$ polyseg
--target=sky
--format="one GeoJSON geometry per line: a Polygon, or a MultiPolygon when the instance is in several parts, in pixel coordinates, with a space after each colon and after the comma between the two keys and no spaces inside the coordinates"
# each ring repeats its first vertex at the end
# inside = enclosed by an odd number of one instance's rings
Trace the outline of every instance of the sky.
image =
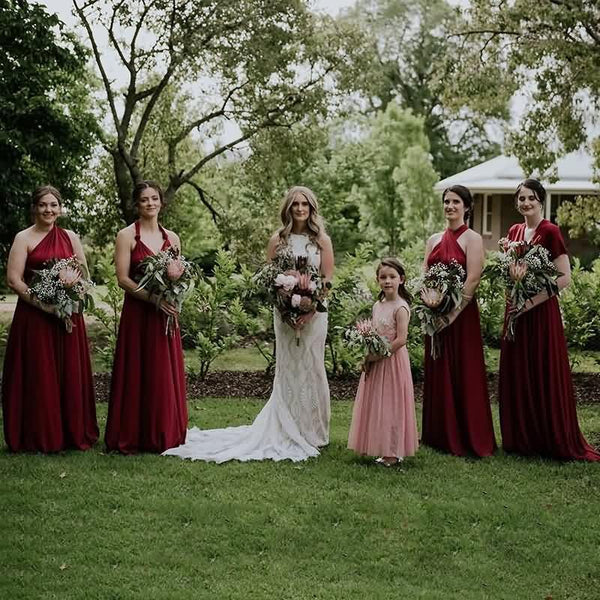
{"type": "MultiPolygon", "coordinates": [[[[71,4],[70,0],[36,0],[37,3],[42,4],[48,7],[49,11],[58,14],[64,22],[70,26],[76,25],[76,20],[71,13],[71,4]]],[[[327,13],[336,16],[341,9],[352,6],[356,0],[313,0],[314,10],[327,13]]]]}
{"type": "MultiPolygon", "coordinates": [[[[72,13],[72,0],[34,0],[38,3],[45,5],[50,12],[56,13],[67,26],[77,31],[81,36],[82,40],[86,40],[87,37],[77,18],[72,13]]],[[[341,11],[354,5],[357,0],[312,0],[311,4],[314,11],[328,14],[335,16],[341,11]]],[[[110,51],[104,54],[104,62],[108,72],[119,81],[122,77],[117,73],[122,72],[124,84],[126,75],[122,66],[117,63],[114,56],[110,51]]],[[[228,122],[224,134],[227,139],[238,136],[239,130],[233,123],[228,122]]],[[[502,131],[496,127],[492,127],[488,133],[493,139],[502,143],[502,131]]],[[[101,29],[97,33],[101,51],[107,42],[103,43],[99,40],[106,40],[105,32],[101,29]]],[[[460,5],[468,4],[468,0],[449,0],[451,4],[460,5]]]]}

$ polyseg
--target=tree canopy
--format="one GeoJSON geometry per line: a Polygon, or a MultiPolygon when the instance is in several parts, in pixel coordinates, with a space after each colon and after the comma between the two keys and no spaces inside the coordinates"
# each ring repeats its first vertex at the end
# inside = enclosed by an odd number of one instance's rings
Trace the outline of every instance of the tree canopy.
{"type": "MultiPolygon", "coordinates": [[[[490,2],[486,0],[472,0],[465,13],[466,21],[456,32],[455,37],[463,41],[446,94],[447,101],[459,104],[465,102],[488,115],[505,114],[513,93],[518,92],[524,109],[518,121],[509,131],[507,151],[518,157],[525,172],[543,172],[554,165],[558,157],[576,149],[586,142],[590,125],[596,118],[600,102],[600,5],[588,0],[556,0],[541,2],[534,0],[515,0],[511,2],[490,2]]],[[[596,157],[600,160],[600,154],[596,145],[596,157]]]]}
{"type": "Polygon", "coordinates": [[[360,89],[370,111],[384,110],[392,100],[422,118],[435,168],[442,178],[449,176],[489,158],[498,151],[498,146],[489,139],[485,126],[489,118],[470,108],[466,101],[459,105],[447,102],[444,95],[452,65],[459,51],[460,41],[452,36],[461,22],[459,13],[445,0],[359,0],[347,14],[348,19],[361,25],[370,46],[370,64],[360,77],[360,89]]]}
{"type": "Polygon", "coordinates": [[[9,247],[16,232],[27,225],[31,192],[39,185],[50,183],[60,189],[64,196],[67,208],[74,205],[80,196],[83,174],[94,146],[98,130],[89,95],[90,79],[86,70],[87,59],[85,49],[72,34],[68,33],[56,15],[49,15],[42,6],[22,0],[0,0],[0,263],[4,262],[9,247]]]}
{"type": "Polygon", "coordinates": [[[177,123],[171,122],[166,141],[166,196],[169,200],[184,185],[193,187],[204,201],[201,174],[210,162],[244,143],[265,128],[287,128],[313,114],[326,114],[338,82],[352,81],[352,72],[361,67],[355,50],[362,45],[355,29],[311,13],[304,2],[283,0],[256,2],[252,0],[204,0],[200,2],[155,0],[96,0],[89,2],[73,0],[73,5],[87,32],[101,78],[113,131],[105,136],[104,147],[112,157],[121,211],[126,220],[133,218],[130,200],[132,184],[154,175],[145,170],[142,161],[144,147],[154,143],[148,129],[157,108],[170,87],[182,91],[194,89],[195,102],[188,102],[185,118],[177,123]],[[97,39],[97,26],[106,30],[112,53],[123,69],[126,81],[124,91],[111,76],[97,39]],[[181,150],[192,139],[196,149],[193,156],[181,150]]]}

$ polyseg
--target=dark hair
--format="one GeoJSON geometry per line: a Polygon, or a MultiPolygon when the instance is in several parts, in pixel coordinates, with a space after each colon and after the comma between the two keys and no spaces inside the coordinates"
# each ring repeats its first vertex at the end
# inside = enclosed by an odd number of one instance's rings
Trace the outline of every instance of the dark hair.
{"type": "Polygon", "coordinates": [[[58,202],[59,205],[62,206],[62,197],[58,189],[51,185],[43,185],[36,188],[32,194],[31,198],[31,202],[30,209],[31,217],[34,218],[35,214],[36,207],[41,199],[43,197],[49,194],[54,196],[58,202]]]}
{"type": "Polygon", "coordinates": [[[542,206],[544,206],[546,198],[546,191],[542,184],[541,184],[539,180],[531,178],[528,178],[521,182],[518,186],[514,195],[515,206],[516,205],[519,194],[522,188],[526,188],[531,189],[542,206]]]}
{"type": "MultiPolygon", "coordinates": [[[[403,280],[398,287],[398,293],[409,305],[412,301],[412,296],[405,287],[406,277],[406,273],[404,268],[400,262],[395,258],[389,257],[381,260],[376,270],[376,276],[379,277],[379,272],[382,267],[390,267],[397,271],[400,276],[403,280]]],[[[381,301],[385,296],[383,290],[381,290],[378,297],[381,301]]]]}
{"type": "Polygon", "coordinates": [[[467,187],[460,185],[452,185],[444,190],[442,194],[442,202],[444,202],[446,194],[449,192],[452,192],[456,194],[462,199],[465,209],[464,222],[467,223],[471,215],[473,208],[473,203],[474,203],[472,195],[470,191],[467,187]]]}
{"type": "Polygon", "coordinates": [[[133,204],[137,206],[140,200],[141,195],[144,190],[151,188],[157,191],[161,202],[161,206],[165,205],[163,190],[157,182],[150,180],[143,180],[135,185],[132,194],[132,198],[133,204]]]}

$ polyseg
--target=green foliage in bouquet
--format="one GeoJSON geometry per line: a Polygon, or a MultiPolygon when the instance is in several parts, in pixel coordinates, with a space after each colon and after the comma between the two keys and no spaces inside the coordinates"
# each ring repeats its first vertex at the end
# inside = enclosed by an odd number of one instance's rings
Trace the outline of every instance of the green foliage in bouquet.
{"type": "Polygon", "coordinates": [[[508,314],[505,335],[506,339],[514,339],[515,331],[519,314],[527,302],[540,292],[544,291],[550,296],[558,294],[557,278],[562,275],[552,261],[548,250],[539,244],[522,241],[512,241],[507,238],[502,238],[498,241],[501,251],[492,254],[486,266],[486,272],[504,284],[506,297],[512,309],[508,314]]]}
{"type": "Polygon", "coordinates": [[[28,293],[43,303],[53,306],[56,316],[63,321],[68,332],[72,331],[73,324],[71,319],[72,315],[93,308],[94,302],[91,291],[95,284],[87,277],[87,273],[75,255],[67,258],[48,260],[43,269],[34,270],[29,286],[28,293]]]}

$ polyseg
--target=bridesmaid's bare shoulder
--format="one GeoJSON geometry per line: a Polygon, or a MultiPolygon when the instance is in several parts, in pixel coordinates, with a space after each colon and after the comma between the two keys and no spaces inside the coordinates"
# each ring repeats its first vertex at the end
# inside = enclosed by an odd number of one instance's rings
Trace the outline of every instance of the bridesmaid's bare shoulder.
{"type": "Polygon", "coordinates": [[[14,243],[20,244],[27,243],[32,237],[33,229],[33,225],[29,227],[20,231],[15,235],[14,239],[14,243]]]}
{"type": "Polygon", "coordinates": [[[79,237],[77,233],[72,230],[66,229],[63,230],[67,233],[72,243],[78,242],[79,241],[79,237]]]}
{"type": "Polygon", "coordinates": [[[133,223],[118,231],[115,242],[116,246],[126,246],[132,249],[135,244],[135,226],[133,223]]]}
{"type": "Polygon", "coordinates": [[[465,236],[468,243],[475,243],[473,244],[483,243],[483,239],[481,235],[477,232],[470,228],[465,231],[463,235],[465,236]]]}
{"type": "Polygon", "coordinates": [[[165,228],[165,231],[172,245],[180,249],[181,247],[181,242],[179,236],[173,231],[165,228]]]}
{"type": "Polygon", "coordinates": [[[426,244],[427,248],[433,248],[441,239],[443,235],[443,232],[438,232],[433,234],[428,238],[428,239],[426,244]]]}
{"type": "Polygon", "coordinates": [[[120,240],[129,239],[135,239],[135,224],[133,223],[121,229],[117,234],[117,240],[122,239],[120,240]]]}

